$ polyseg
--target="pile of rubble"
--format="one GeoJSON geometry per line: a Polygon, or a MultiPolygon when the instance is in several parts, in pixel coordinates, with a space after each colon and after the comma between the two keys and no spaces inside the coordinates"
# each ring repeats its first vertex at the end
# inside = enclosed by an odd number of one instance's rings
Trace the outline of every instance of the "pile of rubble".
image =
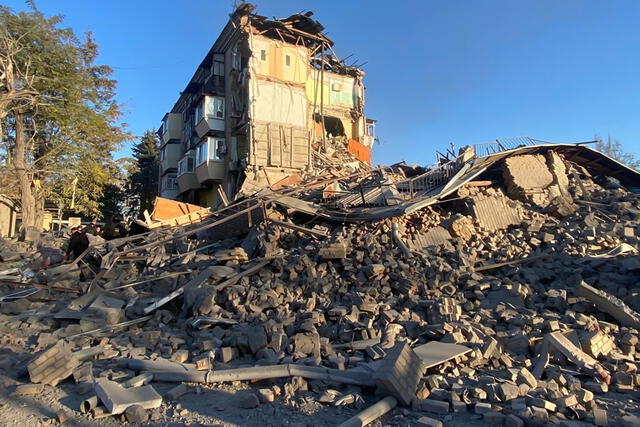
{"type": "MultiPolygon", "coordinates": [[[[338,412],[327,423],[353,426],[380,420],[385,425],[440,425],[449,421],[517,426],[543,423],[639,425],[640,405],[637,399],[640,314],[640,257],[637,253],[640,198],[627,188],[550,148],[537,153],[504,155],[447,194],[444,189],[456,178],[441,183],[438,202],[371,221],[334,222],[307,212],[309,204],[336,181],[345,189],[361,178],[331,175],[290,187],[258,193],[191,225],[164,228],[94,246],[82,259],[25,275],[14,265],[0,274],[12,293],[19,282],[38,291],[23,297],[3,298],[1,369],[15,380],[11,392],[15,396],[33,395],[72,379],[82,400],[75,416],[103,417],[122,414],[130,422],[185,420],[180,403],[215,390],[243,390],[232,411],[257,412],[256,418],[234,419],[241,424],[261,423],[270,416],[280,425],[279,404],[312,415],[327,406],[338,412]]],[[[311,417],[299,421],[308,425],[323,423],[311,417]]]]}

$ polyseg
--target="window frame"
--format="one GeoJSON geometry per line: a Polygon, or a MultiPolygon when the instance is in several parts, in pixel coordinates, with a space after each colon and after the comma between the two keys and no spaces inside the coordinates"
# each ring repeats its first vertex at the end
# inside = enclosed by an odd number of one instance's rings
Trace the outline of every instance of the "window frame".
{"type": "Polygon", "coordinates": [[[178,163],[178,169],[177,176],[181,176],[188,173],[195,173],[195,158],[192,156],[186,156],[188,157],[183,157],[178,163]],[[189,164],[191,160],[191,167],[189,167],[189,164]]]}
{"type": "Polygon", "coordinates": [[[162,124],[163,132],[162,131],[163,136],[167,134],[169,131],[169,122],[168,117],[166,117],[162,120],[162,124]]]}
{"type": "Polygon", "coordinates": [[[202,164],[207,162],[206,148],[207,141],[202,141],[204,142],[199,143],[196,148],[196,166],[200,166],[202,164]],[[205,152],[204,158],[201,160],[203,152],[205,152]]]}
{"type": "Polygon", "coordinates": [[[173,174],[170,174],[165,177],[165,185],[164,189],[167,190],[177,190],[178,188],[177,175],[173,174]],[[174,185],[170,185],[171,182],[174,185]]]}

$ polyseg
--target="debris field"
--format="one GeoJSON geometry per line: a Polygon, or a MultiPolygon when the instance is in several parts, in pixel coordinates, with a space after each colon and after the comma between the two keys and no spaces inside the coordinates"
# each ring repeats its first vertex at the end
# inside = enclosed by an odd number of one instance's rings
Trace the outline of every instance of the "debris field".
{"type": "Polygon", "coordinates": [[[530,143],[480,154],[478,147],[463,149],[427,169],[400,164],[378,169],[344,162],[339,151],[320,159],[312,172],[246,194],[224,208],[151,227],[144,233],[108,242],[95,237],[85,255],[70,263],[59,263],[65,237],[26,230],[24,241],[5,240],[0,243],[1,330],[0,368],[5,412],[11,400],[33,402],[50,391],[63,389],[68,403],[46,416],[35,416],[39,422],[109,422],[247,425],[507,425],[639,425],[640,258],[638,254],[640,174],[583,145],[530,143]],[[187,409],[192,401],[206,402],[195,409],[187,409]]]}

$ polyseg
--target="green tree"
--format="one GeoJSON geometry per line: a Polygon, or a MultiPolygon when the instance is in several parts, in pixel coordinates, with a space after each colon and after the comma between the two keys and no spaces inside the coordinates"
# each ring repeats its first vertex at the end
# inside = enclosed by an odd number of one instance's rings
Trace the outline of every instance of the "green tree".
{"type": "Polygon", "coordinates": [[[111,153],[130,137],[120,121],[121,114],[120,107],[115,101],[115,80],[111,79],[112,71],[109,67],[95,63],[98,53],[98,47],[89,32],[83,39],[77,38],[71,29],[62,27],[62,20],[60,16],[46,17],[30,3],[31,10],[15,14],[7,7],[0,7],[0,111],[1,133],[4,144],[4,170],[12,175],[18,187],[24,226],[38,226],[44,199],[55,201],[61,209],[73,208],[76,212],[98,216],[103,189],[112,182],[114,162],[111,153]]]}
{"type": "Polygon", "coordinates": [[[155,199],[158,194],[159,174],[160,158],[160,147],[158,139],[154,131],[148,130],[134,146],[132,150],[134,159],[135,170],[129,175],[128,192],[130,197],[131,213],[133,217],[137,216],[142,218],[145,210],[151,212],[153,208],[153,204],[155,199]]]}
{"type": "Polygon", "coordinates": [[[619,140],[612,140],[611,135],[607,135],[607,139],[605,142],[597,133],[595,136],[597,150],[615,159],[624,164],[637,170],[640,170],[640,160],[635,155],[624,150],[619,140]]]}

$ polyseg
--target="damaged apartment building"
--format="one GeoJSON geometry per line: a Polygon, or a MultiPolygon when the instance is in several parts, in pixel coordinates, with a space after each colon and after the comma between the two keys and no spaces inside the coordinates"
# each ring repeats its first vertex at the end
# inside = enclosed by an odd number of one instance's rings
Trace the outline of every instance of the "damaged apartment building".
{"type": "Polygon", "coordinates": [[[370,155],[374,137],[375,121],[364,116],[364,100],[363,71],[338,59],[333,50],[333,42],[321,33],[325,28],[311,17],[312,13],[296,14],[284,19],[274,20],[252,13],[255,6],[245,3],[237,8],[178,99],[171,111],[165,115],[158,133],[161,141],[160,196],[209,207],[225,204],[246,186],[269,186],[286,179],[295,179],[305,172],[313,170],[314,157],[327,152],[343,151],[352,153],[351,160],[370,164],[370,155]]]}

